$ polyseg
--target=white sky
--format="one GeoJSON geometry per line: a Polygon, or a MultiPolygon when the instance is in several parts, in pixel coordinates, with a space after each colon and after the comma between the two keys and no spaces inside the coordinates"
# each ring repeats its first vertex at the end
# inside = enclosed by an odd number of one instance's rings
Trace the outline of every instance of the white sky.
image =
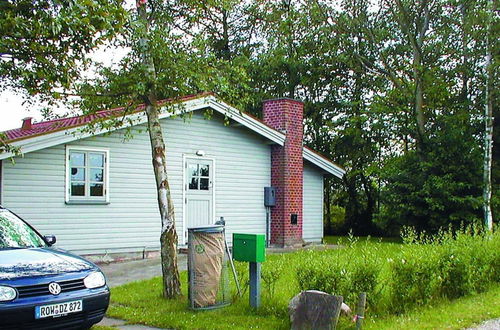
{"type": "MultiPolygon", "coordinates": [[[[0,90],[0,132],[11,129],[21,127],[22,119],[28,117],[33,117],[37,121],[41,121],[43,118],[38,110],[42,106],[31,106],[27,104],[23,105],[23,97],[9,90],[0,90]]],[[[112,66],[117,64],[126,54],[129,50],[115,48],[111,49],[108,47],[103,47],[100,49],[96,50],[94,54],[90,55],[94,60],[102,62],[105,66],[112,66]]],[[[125,0],[124,7],[126,10],[130,10],[134,8],[136,2],[133,0],[125,0]]],[[[53,111],[57,113],[63,113],[67,112],[67,109],[56,108],[52,108],[53,111]]]]}
{"type": "MultiPolygon", "coordinates": [[[[21,127],[23,118],[29,117],[33,117],[35,122],[43,120],[42,116],[39,111],[42,106],[42,104],[35,105],[23,104],[24,99],[22,95],[18,94],[11,90],[0,91],[0,132],[3,131],[21,127]]],[[[115,65],[126,55],[127,51],[123,49],[114,49],[105,48],[97,50],[91,57],[95,60],[101,62],[107,66],[111,66],[115,65]]],[[[51,109],[56,113],[62,114],[67,113],[68,109],[59,107],[51,109]]]]}
{"type": "Polygon", "coordinates": [[[33,117],[37,120],[41,120],[41,115],[34,111],[30,111],[27,105],[23,106],[22,102],[23,100],[21,96],[15,94],[11,91],[2,91],[0,94],[0,131],[3,131],[11,129],[21,127],[22,119],[26,117],[33,117]]]}

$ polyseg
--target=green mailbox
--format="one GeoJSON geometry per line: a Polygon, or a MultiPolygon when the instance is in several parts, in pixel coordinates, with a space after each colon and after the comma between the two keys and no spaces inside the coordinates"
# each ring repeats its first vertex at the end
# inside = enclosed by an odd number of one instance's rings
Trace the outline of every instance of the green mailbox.
{"type": "Polygon", "coordinates": [[[233,258],[239,261],[260,263],[265,261],[265,235],[257,234],[245,234],[233,233],[233,258]]]}

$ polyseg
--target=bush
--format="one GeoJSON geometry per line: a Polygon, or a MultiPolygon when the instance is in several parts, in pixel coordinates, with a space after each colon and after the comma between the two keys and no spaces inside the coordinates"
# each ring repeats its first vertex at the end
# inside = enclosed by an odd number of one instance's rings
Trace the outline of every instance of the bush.
{"type": "Polygon", "coordinates": [[[330,220],[329,222],[325,215],[325,221],[324,228],[326,233],[331,234],[339,234],[344,233],[345,215],[345,208],[337,205],[330,205],[330,220]]]}
{"type": "Polygon", "coordinates": [[[355,306],[360,292],[366,292],[368,297],[368,305],[377,300],[378,294],[376,290],[379,274],[381,270],[381,258],[370,251],[365,247],[354,248],[352,245],[341,251],[347,253],[343,256],[333,257],[330,255],[318,257],[312,254],[306,257],[304,261],[298,266],[296,274],[300,290],[319,290],[332,294],[342,296],[347,304],[351,306],[355,306]],[[359,257],[361,260],[356,262],[359,257]]]}
{"type": "Polygon", "coordinates": [[[264,263],[262,266],[261,274],[261,278],[264,285],[265,291],[269,298],[273,299],[275,297],[276,289],[276,284],[282,276],[285,262],[284,261],[285,256],[282,255],[277,257],[272,264],[268,264],[264,263]]]}
{"type": "Polygon", "coordinates": [[[394,312],[402,312],[415,305],[422,305],[427,303],[432,299],[438,297],[443,279],[439,271],[439,258],[433,246],[421,246],[420,248],[410,249],[405,249],[395,260],[390,263],[390,279],[389,283],[391,294],[391,305],[394,312]]]}
{"type": "Polygon", "coordinates": [[[425,304],[432,300],[443,297],[452,299],[486,290],[489,285],[498,280],[498,261],[500,253],[499,246],[500,234],[483,233],[473,226],[456,231],[442,231],[434,236],[416,235],[414,231],[407,231],[405,239],[407,243],[400,255],[390,266],[390,277],[391,301],[393,308],[396,312],[402,312],[414,306],[425,304]]]}
{"type": "Polygon", "coordinates": [[[427,304],[432,301],[443,298],[452,299],[486,290],[492,283],[500,281],[500,233],[484,233],[472,226],[458,231],[442,231],[433,236],[428,236],[424,233],[418,234],[413,230],[405,230],[403,237],[404,244],[398,249],[393,248],[384,250],[384,244],[367,244],[352,242],[347,248],[319,256],[313,253],[305,254],[295,273],[301,290],[315,289],[342,296],[348,305],[354,306],[360,292],[366,292],[369,309],[380,314],[404,312],[416,306],[427,304]]]}

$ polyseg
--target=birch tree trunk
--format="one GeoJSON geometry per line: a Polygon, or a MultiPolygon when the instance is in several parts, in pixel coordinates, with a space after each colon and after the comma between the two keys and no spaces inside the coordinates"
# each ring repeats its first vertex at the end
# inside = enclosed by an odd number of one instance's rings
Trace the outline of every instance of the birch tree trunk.
{"type": "Polygon", "coordinates": [[[161,218],[161,233],[160,237],[161,251],[161,260],[163,279],[163,294],[165,298],[173,298],[180,295],[180,285],[179,274],[177,264],[177,243],[178,239],[175,227],[175,218],[173,202],[171,196],[167,173],[166,150],[158,114],[156,91],[155,87],[156,83],[156,75],[154,63],[148,47],[148,37],[149,25],[146,8],[147,0],[138,0],[137,4],[137,8],[140,24],[139,30],[141,34],[139,42],[140,49],[142,53],[142,63],[145,69],[145,78],[146,88],[144,97],[146,105],[145,110],[147,116],[151,147],[153,168],[156,182],[158,206],[161,218]]]}
{"type": "Polygon", "coordinates": [[[491,180],[492,155],[493,139],[493,113],[492,80],[493,72],[491,42],[491,22],[493,14],[493,1],[491,0],[488,3],[488,16],[486,44],[485,83],[485,108],[484,119],[485,123],[484,146],[483,179],[483,199],[484,223],[486,228],[491,231],[493,228],[493,221],[491,205],[491,193],[492,189],[491,180]]]}

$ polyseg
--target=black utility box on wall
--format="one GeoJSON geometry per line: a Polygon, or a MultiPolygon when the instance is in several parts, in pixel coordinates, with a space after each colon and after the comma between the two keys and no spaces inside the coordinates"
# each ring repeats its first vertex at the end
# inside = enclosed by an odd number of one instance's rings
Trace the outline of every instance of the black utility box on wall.
{"type": "Polygon", "coordinates": [[[276,191],[274,187],[264,187],[264,205],[267,207],[275,206],[276,204],[276,191]]]}

